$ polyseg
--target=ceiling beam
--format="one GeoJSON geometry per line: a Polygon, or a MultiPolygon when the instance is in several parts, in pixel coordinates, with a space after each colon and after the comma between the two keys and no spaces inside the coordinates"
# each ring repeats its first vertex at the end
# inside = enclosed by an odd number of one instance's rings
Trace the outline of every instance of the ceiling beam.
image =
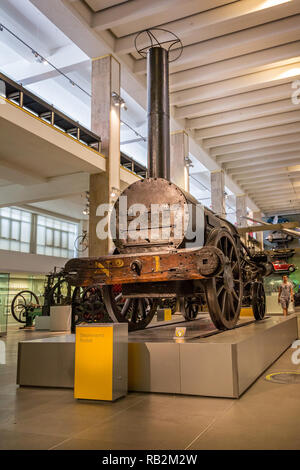
{"type": "Polygon", "coordinates": [[[282,205],[282,206],[278,204],[277,205],[272,204],[264,207],[263,212],[266,214],[273,214],[278,215],[278,214],[282,215],[284,214],[288,215],[289,214],[293,214],[297,213],[300,208],[300,205],[296,203],[290,203],[288,209],[286,205],[282,205]]]}
{"type": "Polygon", "coordinates": [[[133,0],[110,7],[93,14],[91,27],[97,31],[102,31],[113,28],[122,24],[153,14],[157,14],[181,2],[181,0],[152,0],[150,3],[149,0],[133,0]]]}
{"type": "Polygon", "coordinates": [[[257,149],[240,152],[230,153],[223,155],[216,156],[217,161],[221,164],[231,162],[254,159],[263,158],[270,155],[286,154],[287,150],[290,152],[295,151],[300,151],[300,135],[299,138],[299,142],[292,143],[288,145],[286,144],[276,146],[272,146],[260,149],[257,149]]]}
{"type": "Polygon", "coordinates": [[[171,93],[170,97],[172,105],[185,105],[212,100],[242,93],[256,89],[266,88],[284,83],[300,77],[300,63],[299,61],[295,63],[279,66],[269,69],[213,83],[171,93]]]}
{"type": "MultiPolygon", "coordinates": [[[[300,39],[299,23],[300,19],[300,15],[295,15],[290,17],[239,31],[190,45],[184,47],[184,54],[177,60],[170,65],[170,70],[178,71],[190,67],[202,65],[238,56],[259,50],[262,44],[264,49],[295,41],[300,39]]],[[[146,63],[146,59],[141,59],[136,62],[134,70],[136,74],[145,74],[147,68],[146,63]]],[[[170,52],[170,60],[175,59],[178,54],[175,50],[170,52]]],[[[160,3],[164,5],[165,1],[160,3]]]]}
{"type": "MultiPolygon", "coordinates": [[[[218,126],[210,127],[203,129],[197,129],[195,132],[195,137],[197,140],[210,138],[219,136],[223,136],[243,132],[283,125],[300,121],[300,110],[276,114],[264,117],[259,117],[255,119],[243,120],[240,122],[235,122],[231,124],[226,124],[218,126]]],[[[293,105],[293,106],[295,110],[295,106],[293,105]]]]}
{"type": "MultiPolygon", "coordinates": [[[[267,197],[274,194],[274,193],[278,194],[278,186],[274,186],[262,191],[257,191],[253,188],[248,190],[248,194],[253,196],[254,198],[262,196],[263,197],[267,197]]],[[[288,187],[287,187],[283,185],[282,188],[280,185],[280,194],[285,195],[295,194],[295,192],[292,186],[288,187]]]]}
{"type": "Polygon", "coordinates": [[[242,186],[247,192],[251,192],[256,191],[262,192],[276,189],[277,191],[280,186],[280,190],[282,188],[292,188],[293,184],[286,175],[282,175],[285,176],[281,178],[277,177],[267,178],[267,174],[266,177],[263,181],[248,183],[246,181],[242,186]]]}
{"type": "Polygon", "coordinates": [[[238,110],[242,108],[250,107],[267,103],[271,103],[275,101],[286,99],[291,97],[291,89],[292,91],[291,83],[286,83],[279,85],[247,92],[203,102],[180,107],[176,106],[173,107],[174,111],[174,116],[179,119],[186,118],[191,118],[204,116],[221,113],[234,110],[238,110]]]}
{"type": "Polygon", "coordinates": [[[253,232],[257,232],[273,230],[281,230],[287,228],[294,228],[298,227],[299,223],[297,222],[285,222],[287,223],[277,224],[266,224],[268,223],[261,225],[250,225],[246,227],[240,227],[239,226],[238,231],[240,234],[244,234],[253,231],[253,232]]]}
{"type": "Polygon", "coordinates": [[[251,151],[259,151],[262,149],[266,149],[266,150],[270,147],[277,147],[289,145],[292,143],[296,144],[300,142],[300,127],[297,133],[282,135],[278,135],[273,137],[267,138],[256,139],[252,141],[248,141],[229,145],[219,146],[210,150],[210,154],[214,157],[222,157],[228,154],[234,155],[235,153],[251,151]]]}
{"type": "Polygon", "coordinates": [[[255,130],[235,133],[233,134],[204,139],[203,144],[204,148],[209,148],[221,146],[229,144],[233,144],[255,140],[267,137],[275,137],[280,135],[293,134],[300,131],[300,124],[298,123],[294,123],[269,127],[262,129],[255,130]]]}
{"type": "MultiPolygon", "coordinates": [[[[44,182],[47,180],[41,176],[33,171],[29,170],[28,168],[24,168],[11,162],[6,160],[0,159],[0,170],[1,178],[15,184],[19,184],[25,186],[44,182]]],[[[0,194],[1,196],[1,189],[0,194]]]]}
{"type": "MultiPolygon", "coordinates": [[[[268,198],[281,196],[283,197],[293,195],[293,196],[297,195],[297,191],[291,187],[292,188],[286,188],[282,187],[284,188],[280,188],[280,192],[276,191],[274,191],[274,188],[269,188],[268,190],[255,192],[256,193],[249,191],[249,194],[253,196],[255,198],[259,199],[260,197],[268,199],[268,198]]],[[[299,195],[299,190],[298,193],[299,195]]]]}
{"type": "MultiPolygon", "coordinates": [[[[256,185],[267,184],[271,182],[269,181],[278,181],[279,185],[281,180],[285,183],[290,180],[288,179],[293,179],[290,173],[283,173],[281,169],[275,169],[273,172],[271,167],[268,173],[269,174],[257,175],[252,175],[247,178],[245,177],[241,179],[240,177],[236,178],[236,179],[240,184],[242,188],[251,185],[255,184],[256,185]],[[247,181],[242,181],[242,179],[246,180],[247,181]],[[270,179],[270,175],[272,176],[270,179]]],[[[300,177],[300,175],[295,173],[294,178],[295,179],[296,179],[300,177]]]]}
{"type": "MultiPolygon", "coordinates": [[[[182,39],[187,38],[192,34],[196,35],[199,42],[209,39],[215,32],[215,28],[218,28],[218,33],[220,36],[233,31],[240,28],[240,21],[242,20],[244,29],[260,24],[298,13],[300,12],[300,5],[295,2],[288,2],[274,7],[263,0],[245,0],[242,2],[236,2],[216,8],[210,7],[209,11],[200,12],[196,14],[172,21],[161,25],[161,27],[174,32],[182,39]]],[[[135,34],[131,34],[116,40],[115,52],[122,54],[134,52],[134,42],[135,34]]],[[[167,40],[168,36],[162,32],[157,32],[157,37],[159,41],[167,40]]],[[[141,40],[140,47],[146,47],[148,42],[141,40]]]]}
{"type": "MultiPolygon", "coordinates": [[[[253,169],[253,166],[244,166],[240,168],[233,169],[227,170],[227,174],[235,176],[240,174],[242,175],[246,173],[248,175],[255,173],[259,173],[262,171],[271,169],[270,168],[270,163],[263,163],[259,165],[257,164],[256,164],[253,169]]],[[[282,167],[286,168],[290,165],[295,165],[300,162],[299,161],[299,155],[298,155],[293,158],[289,160],[280,160],[272,164],[272,170],[278,168],[282,168],[282,167]]]]}
{"type": "Polygon", "coordinates": [[[300,150],[294,152],[287,152],[283,154],[265,156],[264,158],[254,159],[250,158],[245,162],[244,160],[226,163],[222,165],[225,170],[230,172],[231,169],[243,168],[245,167],[250,168],[250,166],[257,166],[262,162],[267,164],[268,163],[273,166],[273,162],[283,162],[286,160],[299,159],[300,163],[300,150]]]}
{"type": "Polygon", "coordinates": [[[263,117],[295,110],[295,106],[290,98],[289,99],[281,100],[270,103],[253,106],[237,110],[220,113],[186,120],[185,128],[189,129],[200,129],[222,125],[242,122],[251,119],[263,118],[263,117]]]}
{"type": "Polygon", "coordinates": [[[26,187],[18,184],[8,186],[0,190],[0,207],[4,207],[22,204],[26,204],[43,201],[58,199],[80,193],[89,190],[89,173],[77,173],[75,174],[67,175],[48,179],[45,183],[36,184],[26,187]]]}
{"type": "MultiPolygon", "coordinates": [[[[51,67],[42,63],[36,61],[34,56],[32,54],[32,62],[22,60],[15,62],[11,62],[1,67],[1,71],[9,76],[18,77],[18,82],[25,86],[29,84],[34,83],[54,77],[59,76],[59,72],[51,67]]],[[[88,57],[73,44],[71,44],[55,50],[51,55],[44,56],[48,61],[55,64],[56,68],[66,73],[76,69],[88,61],[88,57]]]]}
{"type": "MultiPolygon", "coordinates": [[[[239,184],[243,185],[245,181],[248,183],[251,181],[255,181],[257,184],[261,184],[263,178],[266,177],[267,182],[268,181],[274,176],[272,175],[283,175],[283,169],[281,169],[285,167],[271,167],[271,169],[269,165],[268,171],[264,173],[264,169],[258,169],[258,171],[257,172],[252,170],[251,172],[249,171],[240,174],[232,175],[233,179],[239,184]]],[[[298,174],[297,172],[297,177],[299,177],[300,175],[300,171],[298,174]]],[[[286,173],[287,174],[290,178],[290,173],[286,173]]],[[[296,177],[296,173],[294,176],[296,177]]]]}
{"type": "Polygon", "coordinates": [[[294,42],[266,49],[225,60],[181,71],[170,75],[170,90],[173,92],[186,88],[190,88],[215,82],[216,75],[219,80],[233,78],[242,75],[253,73],[265,69],[274,67],[274,64],[290,59],[294,59],[299,56],[300,41],[294,42]]]}
{"type": "Polygon", "coordinates": [[[296,194],[292,196],[279,196],[275,198],[266,198],[260,199],[256,198],[255,201],[256,201],[258,205],[264,205],[264,207],[267,205],[279,203],[282,205],[285,203],[287,208],[289,205],[289,204],[293,202],[296,203],[297,199],[299,199],[296,194]]]}

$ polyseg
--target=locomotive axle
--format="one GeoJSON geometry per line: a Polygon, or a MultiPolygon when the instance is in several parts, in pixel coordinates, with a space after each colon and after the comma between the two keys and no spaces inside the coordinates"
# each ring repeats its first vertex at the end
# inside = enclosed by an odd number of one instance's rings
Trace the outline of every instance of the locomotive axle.
{"type": "Polygon", "coordinates": [[[106,285],[154,282],[177,281],[189,279],[194,280],[206,279],[219,274],[222,270],[224,265],[224,256],[221,250],[215,247],[212,246],[195,249],[187,249],[175,250],[172,252],[160,252],[145,254],[130,254],[105,256],[97,258],[89,258],[73,259],[68,262],[65,267],[66,276],[70,284],[76,286],[88,286],[92,284],[106,285]]]}

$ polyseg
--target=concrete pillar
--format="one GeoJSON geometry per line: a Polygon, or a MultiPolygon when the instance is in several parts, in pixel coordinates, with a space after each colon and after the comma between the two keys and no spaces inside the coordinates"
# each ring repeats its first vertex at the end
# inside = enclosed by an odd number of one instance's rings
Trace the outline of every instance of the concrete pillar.
{"type": "MultiPolygon", "coordinates": [[[[256,239],[260,244],[260,249],[263,250],[264,248],[263,236],[264,232],[257,232],[256,235],[256,239]]],[[[255,212],[252,212],[252,215],[253,219],[262,220],[262,213],[259,211],[255,212]]]]}
{"type": "Polygon", "coordinates": [[[247,216],[247,196],[244,194],[240,194],[236,195],[236,216],[237,226],[240,227],[244,227],[248,225],[247,219],[242,218],[247,216]]]}
{"type": "Polygon", "coordinates": [[[171,133],[170,144],[170,177],[171,181],[185,191],[189,192],[189,168],[186,160],[189,156],[189,138],[187,133],[183,130],[171,133]]]}
{"type": "Polygon", "coordinates": [[[117,102],[112,98],[112,93],[120,94],[120,64],[111,54],[100,58],[93,59],[92,66],[92,99],[91,108],[92,116],[91,123],[92,131],[101,136],[102,142],[101,146],[102,152],[107,159],[105,173],[91,175],[90,180],[90,205],[89,228],[89,256],[98,256],[107,254],[112,251],[113,247],[112,241],[108,239],[100,240],[96,233],[97,225],[101,218],[96,213],[100,204],[112,204],[116,199],[119,193],[120,187],[120,106],[116,105],[117,102]]]}
{"type": "Polygon", "coordinates": [[[211,202],[212,210],[218,215],[225,218],[226,216],[225,194],[224,171],[222,170],[216,170],[211,172],[211,202]]]}

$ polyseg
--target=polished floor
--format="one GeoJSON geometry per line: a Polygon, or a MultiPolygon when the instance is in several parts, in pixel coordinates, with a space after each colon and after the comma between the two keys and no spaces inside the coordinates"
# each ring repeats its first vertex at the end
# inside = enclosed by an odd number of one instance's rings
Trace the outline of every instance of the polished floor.
{"type": "Polygon", "coordinates": [[[17,344],[20,340],[42,338],[50,334],[19,330],[14,326],[10,326],[7,337],[0,340],[6,343],[6,364],[0,364],[0,449],[191,449],[300,449],[300,384],[287,385],[272,383],[265,380],[267,373],[282,371],[300,371],[300,365],[293,365],[291,359],[292,349],[287,350],[257,381],[239,400],[156,394],[131,393],[125,398],[113,403],[94,403],[74,401],[72,390],[58,389],[19,388],[15,385],[17,361],[17,344]]]}

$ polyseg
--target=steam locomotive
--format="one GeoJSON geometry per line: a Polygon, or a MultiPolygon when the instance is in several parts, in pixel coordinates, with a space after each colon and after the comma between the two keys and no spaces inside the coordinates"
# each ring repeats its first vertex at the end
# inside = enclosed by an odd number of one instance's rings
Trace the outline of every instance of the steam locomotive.
{"type": "Polygon", "coordinates": [[[158,43],[147,48],[148,130],[148,177],[138,181],[126,188],[115,203],[111,225],[115,248],[114,254],[93,258],[84,258],[69,260],[65,267],[66,276],[71,285],[88,289],[94,296],[97,289],[110,319],[116,322],[128,322],[130,330],[145,328],[151,321],[161,301],[173,302],[180,298],[186,320],[194,320],[201,308],[206,305],[214,325],[221,330],[235,328],[242,304],[252,305],[256,320],[261,320],[265,314],[265,296],[262,277],[271,274],[273,267],[264,253],[252,255],[242,241],[235,226],[201,205],[190,195],[170,181],[169,82],[168,66],[169,62],[169,50],[158,43]]]}

